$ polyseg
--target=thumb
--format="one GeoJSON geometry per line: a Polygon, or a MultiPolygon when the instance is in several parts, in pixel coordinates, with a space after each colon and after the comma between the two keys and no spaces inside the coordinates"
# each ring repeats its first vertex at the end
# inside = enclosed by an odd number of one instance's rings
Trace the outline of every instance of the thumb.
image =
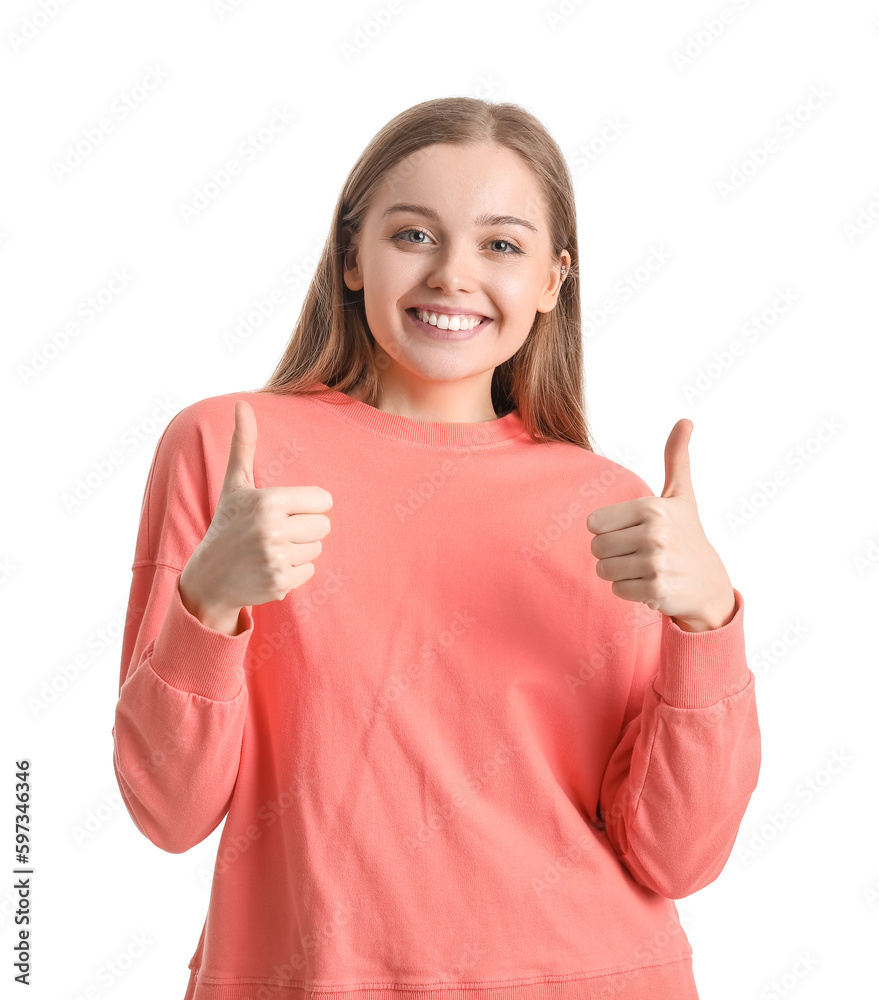
{"type": "Polygon", "coordinates": [[[664,453],[665,467],[665,481],[661,496],[666,497],[681,496],[695,503],[695,497],[691,478],[688,446],[694,423],[687,418],[681,418],[673,427],[666,444],[664,453]]]}
{"type": "Polygon", "coordinates": [[[235,421],[226,470],[222,488],[222,492],[245,487],[254,488],[253,462],[257,436],[256,418],[250,404],[239,399],[235,404],[235,421]]]}

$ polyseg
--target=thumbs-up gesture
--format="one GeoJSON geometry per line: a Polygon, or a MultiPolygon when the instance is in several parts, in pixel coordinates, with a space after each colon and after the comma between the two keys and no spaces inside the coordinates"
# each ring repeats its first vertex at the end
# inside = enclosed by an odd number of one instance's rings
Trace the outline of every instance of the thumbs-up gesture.
{"type": "Polygon", "coordinates": [[[641,603],[674,619],[677,626],[686,631],[701,631],[721,627],[729,622],[735,611],[735,597],[729,577],[716,551],[707,540],[699,518],[690,473],[688,446],[693,423],[684,417],[673,426],[665,447],[665,483],[660,497],[643,497],[598,508],[588,515],[586,526],[594,535],[590,549],[597,558],[595,569],[601,579],[612,581],[612,592],[622,599],[641,603]]]}
{"type": "Polygon", "coordinates": [[[312,561],[322,552],[321,540],[330,532],[331,522],[323,512],[332,507],[332,495],[318,486],[254,487],[253,462],[258,430],[253,409],[245,400],[235,402],[235,422],[224,480],[211,524],[180,575],[180,593],[186,608],[208,626],[234,635],[241,608],[284,599],[289,592],[307,582],[316,572],[312,561]]]}

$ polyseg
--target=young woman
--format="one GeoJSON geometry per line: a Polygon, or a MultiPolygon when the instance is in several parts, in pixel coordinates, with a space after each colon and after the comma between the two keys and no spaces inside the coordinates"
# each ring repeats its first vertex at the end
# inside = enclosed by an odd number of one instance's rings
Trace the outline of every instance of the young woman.
{"type": "Polygon", "coordinates": [[[159,440],[143,498],[113,735],[114,766],[129,813],[143,834],[164,850],[180,854],[202,841],[224,820],[207,918],[193,956],[186,1000],[299,999],[320,991],[392,1000],[502,997],[506,1000],[697,997],[690,947],[673,902],[711,883],[724,867],[758,776],[761,754],[753,675],[746,664],[742,600],[699,524],[687,460],[690,421],[677,421],[666,446],[666,484],[658,498],[636,474],[594,452],[584,416],[576,222],[572,181],[559,148],[537,119],[517,105],[447,97],[408,108],[376,135],[350,173],[336,207],[331,233],[290,343],[266,386],[193,402],[173,418],[159,440]]]}

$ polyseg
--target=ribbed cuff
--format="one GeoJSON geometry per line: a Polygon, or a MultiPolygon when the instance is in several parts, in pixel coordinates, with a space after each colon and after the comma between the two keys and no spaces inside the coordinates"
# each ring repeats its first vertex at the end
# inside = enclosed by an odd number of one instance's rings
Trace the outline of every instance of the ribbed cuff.
{"type": "Polygon", "coordinates": [[[242,610],[241,619],[246,627],[239,635],[231,636],[206,626],[186,609],[180,596],[178,575],[162,627],[156,639],[150,662],[152,669],[170,686],[217,701],[229,701],[235,697],[245,682],[244,659],[247,646],[253,631],[253,621],[250,609],[246,607],[242,610]]]}
{"type": "Polygon", "coordinates": [[[655,690],[667,703],[680,708],[706,708],[742,690],[751,678],[746,656],[743,617],[744,602],[740,592],[733,587],[735,598],[735,611],[730,621],[720,628],[697,632],[684,631],[668,616],[663,616],[660,656],[660,668],[653,684],[655,690]]]}

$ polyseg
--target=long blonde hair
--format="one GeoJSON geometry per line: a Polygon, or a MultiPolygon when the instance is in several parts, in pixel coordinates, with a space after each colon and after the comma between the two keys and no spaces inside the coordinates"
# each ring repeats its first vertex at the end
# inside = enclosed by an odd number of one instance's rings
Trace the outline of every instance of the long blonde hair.
{"type": "Polygon", "coordinates": [[[567,441],[594,452],[585,412],[575,200],[571,176],[561,150],[539,119],[514,103],[494,103],[470,97],[447,97],[422,102],[398,114],[373,137],[348,175],[335,208],[332,226],[292,335],[270,380],[257,391],[311,395],[316,381],[343,393],[355,390],[361,400],[377,406],[381,362],[388,360],[375,354],[375,342],[367,324],[362,289],[352,293],[344,283],[344,261],[379,185],[401,162],[420,149],[439,142],[467,146],[490,142],[516,153],[533,172],[542,191],[550,228],[551,251],[556,258],[566,249],[572,259],[553,310],[537,314],[527,338],[515,354],[494,369],[491,388],[492,405],[499,418],[516,409],[533,441],[567,441]]]}

